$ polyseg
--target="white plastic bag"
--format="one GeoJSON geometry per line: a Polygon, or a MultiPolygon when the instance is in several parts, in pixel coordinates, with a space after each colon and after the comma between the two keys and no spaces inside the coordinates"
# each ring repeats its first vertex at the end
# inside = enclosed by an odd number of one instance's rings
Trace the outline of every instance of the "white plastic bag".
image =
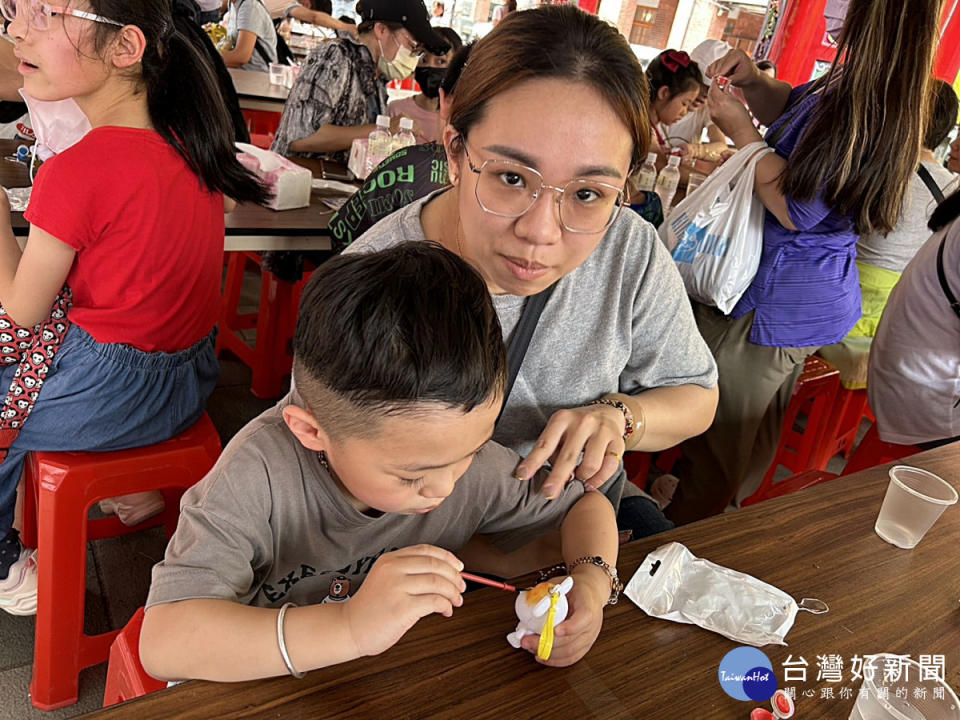
{"type": "Polygon", "coordinates": [[[800,607],[790,595],[751,576],[696,557],[681,543],[667,543],[648,554],[624,590],[624,594],[651,616],[683,623],[695,624],[740,643],[758,646],[773,644],[786,645],[784,639],[794,622],[799,608],[818,614],[828,609],[821,601],[804,599],[800,607]]]}
{"type": "Polygon", "coordinates": [[[754,193],[755,164],[771,150],[765,143],[758,141],[740,149],[715,171],[692,193],[675,206],[659,229],[661,238],[671,252],[689,295],[699,302],[716,307],[726,314],[730,312],[752,281],[758,267],[762,248],[764,207],[754,193]]]}

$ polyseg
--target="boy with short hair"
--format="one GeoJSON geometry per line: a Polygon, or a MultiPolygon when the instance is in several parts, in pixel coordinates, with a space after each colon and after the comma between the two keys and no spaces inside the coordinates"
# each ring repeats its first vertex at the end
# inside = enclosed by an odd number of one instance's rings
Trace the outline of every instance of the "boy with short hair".
{"type": "MultiPolygon", "coordinates": [[[[413,242],[376,253],[338,256],[318,269],[303,293],[295,340],[296,390],[237,433],[210,474],[184,496],[179,527],[154,574],[140,644],[142,665],[155,677],[239,680],[302,672],[387,650],[420,618],[435,612],[448,616],[463,603],[462,562],[454,555],[475,532],[492,534],[506,551],[561,525],[563,555],[574,578],[570,617],[557,627],[550,665],[570,665],[585,654],[601,629],[603,608],[612,592],[618,530],[607,498],[572,481],[552,502],[539,493],[545,474],[523,483],[511,476],[519,458],[513,452],[489,441],[503,399],[506,365],[500,327],[484,282],[465,262],[438,246],[413,242]]],[[[528,636],[523,647],[535,653],[539,637],[528,636]]]]}

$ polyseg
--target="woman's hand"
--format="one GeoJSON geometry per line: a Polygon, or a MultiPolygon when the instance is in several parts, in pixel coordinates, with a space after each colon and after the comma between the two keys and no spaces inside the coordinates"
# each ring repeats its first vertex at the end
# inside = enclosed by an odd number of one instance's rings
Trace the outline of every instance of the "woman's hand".
{"type": "Polygon", "coordinates": [[[741,102],[729,93],[722,90],[715,83],[708,92],[708,106],[712,120],[726,136],[732,139],[738,148],[755,140],[762,140],[753,123],[748,110],[741,102]]]}
{"type": "MultiPolygon", "coordinates": [[[[569,613],[566,619],[555,627],[553,647],[549,659],[537,661],[549,666],[562,667],[572,665],[583,657],[596,641],[602,626],[603,610],[610,593],[609,582],[605,574],[601,573],[599,582],[595,582],[585,574],[577,573],[577,567],[574,571],[574,585],[566,597],[569,604],[569,613]]],[[[523,648],[536,655],[541,635],[528,635],[521,640],[523,648]]]]}
{"type": "MultiPolygon", "coordinates": [[[[742,86],[747,85],[756,80],[760,73],[752,59],[744,51],[734,48],[721,58],[708,65],[704,72],[707,77],[714,79],[719,76],[726,76],[734,86],[742,86]]],[[[715,84],[711,86],[711,90],[715,89],[715,84]]]]}
{"type": "Polygon", "coordinates": [[[575,476],[590,489],[596,489],[613,476],[619,466],[625,447],[624,443],[625,419],[623,413],[615,407],[603,404],[598,404],[559,410],[551,417],[530,454],[518,466],[516,472],[518,479],[527,480],[549,460],[553,468],[544,483],[542,493],[548,498],[556,497],[566,483],[575,476]]]}

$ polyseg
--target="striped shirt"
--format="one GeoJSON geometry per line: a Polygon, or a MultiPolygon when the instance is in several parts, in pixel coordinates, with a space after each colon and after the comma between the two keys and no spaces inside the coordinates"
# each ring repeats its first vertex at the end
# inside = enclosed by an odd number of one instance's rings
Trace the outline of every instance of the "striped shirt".
{"type": "MultiPolygon", "coordinates": [[[[858,272],[855,264],[857,235],[853,216],[835,213],[824,201],[821,194],[812,200],[800,201],[787,197],[788,213],[797,231],[785,229],[771,212],[766,212],[761,260],[754,280],[734,309],[732,314],[735,319],[755,310],[750,339],[754,344],[779,347],[804,347],[828,345],[843,340],[862,314],[858,272]]],[[[776,153],[788,160],[802,135],[812,120],[820,102],[820,94],[803,95],[810,83],[793,88],[785,112],[771,126],[766,138],[779,134],[774,146],[776,153]]]]}

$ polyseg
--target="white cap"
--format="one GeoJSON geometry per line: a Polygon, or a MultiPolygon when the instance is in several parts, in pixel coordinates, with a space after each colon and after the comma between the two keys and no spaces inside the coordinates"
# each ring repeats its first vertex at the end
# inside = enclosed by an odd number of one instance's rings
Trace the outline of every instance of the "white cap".
{"type": "Polygon", "coordinates": [[[399,125],[401,129],[408,130],[412,130],[413,126],[413,121],[410,117],[403,116],[400,120],[399,125]]]}
{"type": "Polygon", "coordinates": [[[668,165],[675,167],[680,164],[681,156],[678,154],[670,154],[668,161],[668,165]]]}
{"type": "Polygon", "coordinates": [[[655,152],[649,152],[647,158],[647,162],[652,164],[656,164],[657,157],[657,153],[655,152]]]}
{"type": "Polygon", "coordinates": [[[706,70],[709,65],[725,56],[732,49],[729,44],[721,40],[711,39],[707,39],[696,46],[689,54],[691,59],[696,62],[703,76],[703,82],[708,86],[712,84],[712,79],[706,76],[706,70]]]}
{"type": "Polygon", "coordinates": [[[390,115],[378,115],[376,121],[376,125],[383,127],[389,127],[391,123],[390,115]]]}

